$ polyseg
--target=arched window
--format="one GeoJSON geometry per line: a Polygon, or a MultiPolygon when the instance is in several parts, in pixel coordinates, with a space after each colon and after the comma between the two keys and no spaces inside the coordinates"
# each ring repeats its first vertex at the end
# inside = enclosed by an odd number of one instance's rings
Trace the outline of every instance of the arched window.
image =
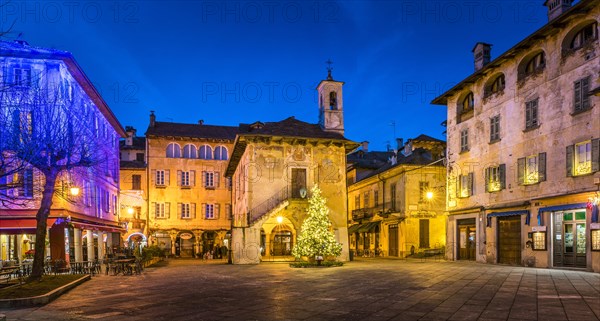
{"type": "Polygon", "coordinates": [[[181,156],[181,149],[178,143],[170,143],[167,147],[166,153],[166,157],[169,158],[180,158],[181,156]]]}
{"type": "Polygon", "coordinates": [[[183,151],[183,156],[184,158],[193,159],[197,158],[197,150],[195,146],[191,144],[188,144],[184,146],[183,151]]]}
{"type": "Polygon", "coordinates": [[[469,92],[462,101],[461,104],[462,108],[462,112],[467,112],[474,109],[474,96],[472,92],[469,92]]]}
{"type": "Polygon", "coordinates": [[[504,74],[500,73],[500,74],[494,77],[490,78],[490,81],[485,85],[484,96],[488,96],[493,94],[498,93],[503,91],[505,87],[505,78],[504,74]]]}
{"type": "Polygon", "coordinates": [[[526,76],[530,75],[538,71],[543,69],[545,66],[545,55],[543,51],[535,55],[527,61],[526,66],[525,64],[524,75],[526,76]]]}
{"type": "Polygon", "coordinates": [[[569,49],[576,50],[597,39],[597,24],[598,23],[594,22],[586,25],[578,31],[577,31],[571,40],[569,45],[569,49]]]}
{"type": "Polygon", "coordinates": [[[228,152],[226,147],[222,146],[217,146],[214,151],[214,159],[217,160],[227,160],[228,158],[228,152]]]}
{"type": "Polygon", "coordinates": [[[335,91],[331,91],[333,92],[330,92],[330,109],[332,110],[336,110],[338,109],[337,102],[337,93],[335,91]]]}
{"type": "Polygon", "coordinates": [[[198,156],[199,159],[206,159],[208,160],[213,159],[212,150],[211,146],[207,145],[202,145],[201,147],[200,145],[198,156]]]}

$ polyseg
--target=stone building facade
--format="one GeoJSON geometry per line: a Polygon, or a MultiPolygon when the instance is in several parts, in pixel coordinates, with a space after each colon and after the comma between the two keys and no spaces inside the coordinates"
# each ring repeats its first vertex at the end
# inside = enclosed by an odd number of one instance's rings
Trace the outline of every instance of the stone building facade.
{"type": "Polygon", "coordinates": [[[196,124],[173,123],[156,121],[156,117],[153,112],[150,116],[150,123],[146,133],[146,147],[148,207],[148,224],[149,244],[154,244],[164,248],[171,255],[182,257],[191,257],[212,251],[217,253],[222,246],[229,247],[226,235],[231,225],[231,182],[224,174],[233,149],[233,143],[239,127],[207,125],[200,121],[196,124]]]}
{"type": "Polygon", "coordinates": [[[449,258],[473,260],[482,262],[556,268],[579,268],[600,271],[600,227],[598,223],[598,207],[600,176],[600,109],[597,95],[600,82],[600,47],[598,41],[598,24],[600,9],[596,1],[582,0],[572,6],[569,0],[555,0],[544,3],[548,8],[548,23],[492,61],[489,44],[478,43],[474,49],[476,71],[434,100],[433,104],[446,105],[448,110],[448,208],[449,216],[447,242],[453,245],[449,258]]]}
{"type": "Polygon", "coordinates": [[[30,256],[36,242],[46,243],[45,255],[53,260],[78,261],[102,259],[107,250],[119,245],[121,228],[118,224],[118,197],[119,191],[118,140],[125,135],[125,131],[70,52],[34,47],[23,41],[8,42],[3,40],[0,45],[0,159],[0,260],[12,260],[21,262],[30,256]],[[58,172],[52,204],[47,223],[47,240],[36,240],[36,214],[40,206],[46,177],[31,163],[37,155],[48,155],[50,150],[58,150],[55,157],[62,157],[53,168],[58,172]],[[14,169],[11,164],[20,164],[10,156],[17,153],[17,148],[37,148],[21,167],[14,169]],[[87,165],[68,167],[71,159],[79,159],[78,163],[87,165]],[[47,142],[50,146],[44,145],[39,142],[47,142]]]}
{"type": "Polygon", "coordinates": [[[348,260],[347,207],[346,182],[345,178],[346,154],[359,145],[344,138],[342,88],[343,82],[335,81],[330,75],[317,86],[319,97],[319,124],[306,123],[291,117],[278,122],[259,122],[241,125],[234,145],[232,156],[225,175],[232,178],[233,186],[232,202],[234,219],[232,227],[232,260],[234,264],[254,264],[278,257],[290,257],[299,229],[306,216],[306,211],[312,187],[318,184],[330,210],[329,215],[336,238],[344,246],[339,260],[348,260]]]}
{"type": "Polygon", "coordinates": [[[389,152],[369,152],[363,143],[363,149],[348,155],[349,172],[356,172],[361,179],[348,185],[348,200],[351,211],[349,218],[349,230],[350,248],[358,256],[379,256],[404,257],[415,254],[424,255],[443,254],[445,250],[446,227],[445,200],[446,171],[443,161],[445,142],[422,134],[403,145],[401,140],[397,150],[389,152]],[[388,161],[375,169],[368,170],[377,156],[390,154],[388,161]]]}
{"type": "Polygon", "coordinates": [[[122,236],[125,243],[129,248],[138,248],[147,245],[149,213],[147,204],[148,198],[147,192],[148,186],[146,160],[146,141],[145,137],[138,137],[136,129],[127,125],[126,130],[127,137],[120,141],[120,214],[119,218],[120,224],[124,227],[125,232],[122,236]]]}

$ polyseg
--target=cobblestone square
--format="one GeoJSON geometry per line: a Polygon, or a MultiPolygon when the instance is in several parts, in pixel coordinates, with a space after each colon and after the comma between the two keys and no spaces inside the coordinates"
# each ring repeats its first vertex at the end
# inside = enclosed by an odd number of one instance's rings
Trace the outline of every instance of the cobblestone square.
{"type": "Polygon", "coordinates": [[[208,263],[197,260],[170,260],[165,267],[147,268],[141,276],[97,276],[44,307],[3,311],[9,320],[301,320],[600,320],[600,274],[588,272],[489,265],[467,262],[456,262],[382,259],[360,259],[341,267],[317,269],[294,269],[283,263],[267,263],[249,266],[227,265],[216,261],[208,263]]]}

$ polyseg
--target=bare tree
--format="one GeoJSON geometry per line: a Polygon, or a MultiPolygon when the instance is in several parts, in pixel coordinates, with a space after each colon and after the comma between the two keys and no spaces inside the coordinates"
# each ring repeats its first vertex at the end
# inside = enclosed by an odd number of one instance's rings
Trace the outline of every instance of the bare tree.
{"type": "MultiPolygon", "coordinates": [[[[116,137],[109,137],[107,128],[100,128],[98,122],[101,117],[89,98],[68,73],[56,73],[55,75],[45,72],[43,77],[36,78],[30,75],[25,85],[13,81],[12,85],[4,87],[0,94],[0,178],[4,183],[0,183],[0,206],[10,205],[27,208],[37,208],[35,253],[30,279],[39,279],[43,275],[45,242],[47,230],[47,220],[57,192],[64,197],[64,190],[56,188],[62,180],[72,184],[77,180],[81,181],[115,168],[114,163],[116,137]]],[[[6,78],[3,83],[10,83],[6,78]]]]}

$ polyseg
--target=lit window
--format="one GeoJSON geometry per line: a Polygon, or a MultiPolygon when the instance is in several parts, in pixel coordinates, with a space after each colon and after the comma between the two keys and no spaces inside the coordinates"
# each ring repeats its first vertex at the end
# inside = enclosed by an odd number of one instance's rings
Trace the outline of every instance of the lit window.
{"type": "Polygon", "coordinates": [[[506,165],[502,164],[498,166],[487,167],[485,171],[486,179],[486,192],[496,192],[501,190],[505,188],[505,166],[506,165]]]}
{"type": "Polygon", "coordinates": [[[538,183],[546,180],[546,153],[540,153],[539,154],[521,158],[518,159],[518,180],[520,185],[529,185],[538,183]]]}
{"type": "Polygon", "coordinates": [[[458,197],[461,198],[465,198],[473,195],[473,173],[469,173],[466,175],[459,175],[458,180],[458,197]]]}
{"type": "Polygon", "coordinates": [[[592,142],[590,141],[575,144],[574,152],[574,166],[573,170],[575,175],[581,175],[588,174],[592,172],[592,142]]]}

